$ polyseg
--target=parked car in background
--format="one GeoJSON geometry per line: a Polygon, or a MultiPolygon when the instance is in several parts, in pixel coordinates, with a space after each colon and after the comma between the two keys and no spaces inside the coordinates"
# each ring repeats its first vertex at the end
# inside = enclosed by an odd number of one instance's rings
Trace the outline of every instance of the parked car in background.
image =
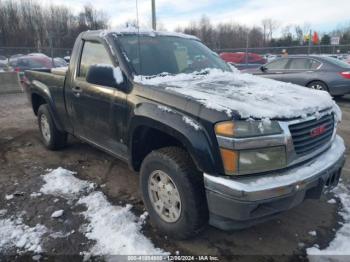
{"type": "Polygon", "coordinates": [[[57,57],[55,58],[54,59],[54,67],[64,67],[68,66],[68,64],[63,58],[57,57]]]}
{"type": "Polygon", "coordinates": [[[8,60],[7,57],[0,55],[0,63],[7,63],[8,60]]]}
{"type": "Polygon", "coordinates": [[[248,69],[243,71],[264,77],[286,82],[289,82],[315,89],[327,91],[334,96],[341,96],[350,93],[350,65],[340,60],[327,56],[303,56],[291,56],[284,58],[277,59],[256,69],[248,69]]]}
{"type": "Polygon", "coordinates": [[[265,54],[267,55],[262,56],[265,58],[267,62],[271,62],[276,59],[281,57],[281,55],[265,54]]]}
{"type": "Polygon", "coordinates": [[[349,64],[350,64],[350,55],[347,55],[344,59],[343,61],[349,64]]]}
{"type": "Polygon", "coordinates": [[[9,64],[8,66],[8,61],[7,57],[4,56],[0,56],[0,72],[9,71],[10,69],[9,64]]]}
{"type": "Polygon", "coordinates": [[[7,67],[7,64],[0,61],[0,72],[2,72],[6,71],[7,67]]]}
{"type": "Polygon", "coordinates": [[[11,56],[10,55],[9,62],[10,62],[15,60],[19,58],[20,57],[25,56],[22,54],[16,54],[11,56]]]}
{"type": "Polygon", "coordinates": [[[70,56],[66,56],[65,55],[64,59],[69,65],[70,60],[70,56]]]}
{"type": "Polygon", "coordinates": [[[11,59],[9,63],[11,67],[13,67],[15,71],[19,73],[20,78],[21,82],[23,81],[24,73],[26,70],[37,69],[50,69],[54,67],[52,63],[52,59],[46,56],[39,55],[35,55],[31,54],[33,55],[24,55],[16,57],[12,59],[11,59]]]}
{"type": "Polygon", "coordinates": [[[241,70],[249,68],[257,68],[261,65],[265,64],[267,61],[265,58],[258,54],[253,53],[237,52],[235,53],[225,52],[220,54],[220,57],[225,61],[235,66],[237,69],[241,70]]]}

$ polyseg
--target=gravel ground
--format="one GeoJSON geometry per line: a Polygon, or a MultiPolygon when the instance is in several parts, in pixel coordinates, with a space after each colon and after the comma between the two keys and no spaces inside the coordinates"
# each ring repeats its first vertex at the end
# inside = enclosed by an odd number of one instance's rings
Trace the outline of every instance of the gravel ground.
{"type": "MultiPolygon", "coordinates": [[[[23,94],[0,95],[0,209],[7,209],[5,217],[20,214],[27,225],[34,226],[39,223],[45,226],[52,232],[71,233],[65,237],[55,238],[47,234],[43,236],[43,246],[44,252],[41,258],[56,256],[55,260],[82,259],[81,252],[88,251],[93,243],[80,233],[81,225],[85,222],[83,217],[79,214],[82,210],[82,206],[71,206],[66,200],[48,195],[36,197],[29,196],[34,192],[38,192],[43,183],[41,175],[47,173],[46,169],[54,169],[61,167],[78,172],[77,176],[81,179],[92,181],[98,185],[98,189],[104,192],[110,202],[116,205],[132,204],[134,214],[139,215],[144,212],[138,189],[138,175],[129,170],[126,164],[86,144],[71,138],[68,147],[61,151],[54,152],[46,150],[40,141],[36,120],[23,94]],[[50,214],[59,209],[65,210],[64,216],[58,219],[52,219],[50,214]],[[6,195],[16,194],[12,199],[6,200],[6,195]]],[[[188,241],[174,241],[159,234],[146,223],[144,227],[144,234],[152,240],[155,245],[174,254],[178,251],[185,255],[207,255],[218,256],[224,260],[230,260],[234,255],[234,260],[244,261],[252,258],[243,255],[257,255],[256,260],[263,261],[285,261],[306,260],[305,249],[316,244],[325,248],[334,237],[335,231],[339,226],[340,218],[337,213],[339,206],[327,202],[333,195],[327,195],[318,200],[308,200],[298,207],[284,213],[280,217],[248,229],[230,232],[225,232],[209,227],[200,235],[196,238],[188,241]],[[316,236],[308,232],[317,231],[316,236]]],[[[349,145],[350,141],[350,97],[337,100],[343,111],[343,121],[338,131],[349,145]]],[[[15,248],[10,248],[0,254],[0,258],[7,260],[14,259],[23,260],[35,254],[29,253],[21,253],[15,248]]],[[[347,162],[343,172],[343,178],[346,182],[350,176],[350,163],[347,162]]]]}

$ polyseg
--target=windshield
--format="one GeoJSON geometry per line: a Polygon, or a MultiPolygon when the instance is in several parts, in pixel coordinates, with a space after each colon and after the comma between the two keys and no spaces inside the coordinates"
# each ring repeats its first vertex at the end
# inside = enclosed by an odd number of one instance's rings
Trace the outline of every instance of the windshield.
{"type": "Polygon", "coordinates": [[[347,64],[347,63],[340,60],[336,58],[330,57],[326,57],[326,56],[322,58],[329,62],[343,68],[348,68],[346,69],[350,68],[350,64],[347,64]]]}
{"type": "Polygon", "coordinates": [[[120,43],[127,60],[137,75],[142,75],[149,76],[158,75],[162,73],[166,73],[173,74],[198,72],[202,70],[215,68],[225,71],[231,71],[230,67],[215,53],[200,42],[196,40],[170,36],[159,36],[155,37],[149,36],[125,35],[117,38],[120,43]],[[140,44],[137,42],[140,38],[140,44]]]}

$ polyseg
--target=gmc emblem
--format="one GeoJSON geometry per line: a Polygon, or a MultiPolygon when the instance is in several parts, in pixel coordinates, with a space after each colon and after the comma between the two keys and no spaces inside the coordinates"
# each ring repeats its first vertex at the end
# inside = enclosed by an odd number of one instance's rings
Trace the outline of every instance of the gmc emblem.
{"type": "Polygon", "coordinates": [[[321,135],[326,132],[326,125],[324,125],[326,124],[322,125],[311,130],[310,132],[310,136],[313,138],[321,135]]]}

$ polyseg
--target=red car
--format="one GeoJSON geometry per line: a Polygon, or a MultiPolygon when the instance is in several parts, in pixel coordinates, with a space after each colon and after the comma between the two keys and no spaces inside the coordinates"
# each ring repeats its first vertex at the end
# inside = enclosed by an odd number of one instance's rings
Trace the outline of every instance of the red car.
{"type": "Polygon", "coordinates": [[[248,68],[257,67],[266,63],[267,63],[267,60],[258,54],[252,53],[238,52],[234,53],[228,52],[224,52],[220,54],[220,57],[225,61],[233,64],[239,69],[244,69],[248,68]]]}

